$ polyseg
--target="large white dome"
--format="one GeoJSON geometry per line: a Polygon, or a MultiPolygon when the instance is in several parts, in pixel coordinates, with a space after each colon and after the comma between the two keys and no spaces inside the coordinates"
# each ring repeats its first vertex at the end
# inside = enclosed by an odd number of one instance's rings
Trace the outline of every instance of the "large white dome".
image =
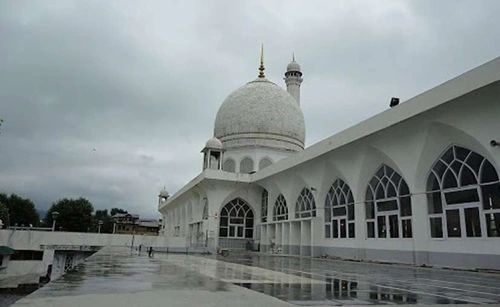
{"type": "Polygon", "coordinates": [[[289,93],[277,85],[262,77],[259,77],[234,91],[223,102],[217,114],[214,127],[214,136],[222,141],[226,149],[246,147],[263,147],[291,151],[297,151],[304,148],[305,138],[305,130],[304,117],[299,105],[289,93]]]}

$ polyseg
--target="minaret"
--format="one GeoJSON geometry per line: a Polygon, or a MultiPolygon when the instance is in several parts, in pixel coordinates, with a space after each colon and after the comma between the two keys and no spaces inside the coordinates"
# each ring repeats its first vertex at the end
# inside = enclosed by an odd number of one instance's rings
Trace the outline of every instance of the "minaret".
{"type": "Polygon", "coordinates": [[[287,87],[287,91],[293,96],[300,106],[300,87],[303,80],[301,71],[300,66],[295,60],[294,54],[291,62],[288,64],[284,79],[287,87]]]}

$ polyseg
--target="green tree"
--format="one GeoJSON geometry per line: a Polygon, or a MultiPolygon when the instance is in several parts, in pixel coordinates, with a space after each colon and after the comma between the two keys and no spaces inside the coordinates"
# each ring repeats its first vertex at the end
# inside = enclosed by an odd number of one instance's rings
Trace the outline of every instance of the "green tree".
{"type": "Polygon", "coordinates": [[[126,213],[124,214],[129,213],[125,210],[120,208],[112,208],[110,212],[110,216],[113,216],[118,213],[126,213]]]}
{"type": "Polygon", "coordinates": [[[53,221],[52,216],[52,212],[58,212],[59,214],[56,220],[56,229],[62,229],[63,231],[84,232],[90,231],[92,227],[93,218],[92,214],[94,210],[92,203],[84,198],[73,199],[63,198],[52,204],[48,211],[44,220],[44,223],[48,226],[52,225],[53,221]]]}
{"type": "Polygon", "coordinates": [[[9,213],[7,205],[0,201],[0,220],[2,221],[3,225],[3,227],[6,227],[10,225],[9,213]]]}
{"type": "Polygon", "coordinates": [[[102,210],[96,210],[94,215],[93,218],[93,226],[90,231],[97,232],[98,230],[99,221],[103,222],[101,226],[101,233],[112,233],[113,227],[113,223],[112,219],[110,215],[108,215],[108,211],[109,210],[106,209],[102,210]]]}
{"type": "Polygon", "coordinates": [[[33,202],[29,199],[24,198],[19,196],[15,194],[8,196],[4,193],[0,193],[0,202],[5,203],[8,209],[10,221],[10,225],[22,225],[27,226],[31,225],[36,226],[39,224],[39,216],[36,210],[33,202]]]}

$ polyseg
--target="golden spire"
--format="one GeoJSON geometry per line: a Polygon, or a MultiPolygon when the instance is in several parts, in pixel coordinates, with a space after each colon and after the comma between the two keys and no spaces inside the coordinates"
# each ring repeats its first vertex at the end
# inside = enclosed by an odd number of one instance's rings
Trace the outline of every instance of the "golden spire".
{"type": "Polygon", "coordinates": [[[261,46],[261,55],[260,62],[259,73],[258,77],[261,78],[265,78],[264,71],[265,70],[264,65],[264,54],[263,43],[261,46]]]}

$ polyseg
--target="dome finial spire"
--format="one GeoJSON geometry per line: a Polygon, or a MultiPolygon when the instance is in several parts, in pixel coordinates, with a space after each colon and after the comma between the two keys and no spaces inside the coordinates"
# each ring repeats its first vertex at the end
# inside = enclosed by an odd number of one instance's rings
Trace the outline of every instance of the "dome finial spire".
{"type": "Polygon", "coordinates": [[[264,65],[264,48],[262,43],[261,48],[260,65],[259,69],[259,73],[258,77],[261,78],[265,78],[264,71],[265,70],[264,65]]]}
{"type": "Polygon", "coordinates": [[[295,61],[295,57],[293,52],[292,55],[292,61],[295,61]]]}

